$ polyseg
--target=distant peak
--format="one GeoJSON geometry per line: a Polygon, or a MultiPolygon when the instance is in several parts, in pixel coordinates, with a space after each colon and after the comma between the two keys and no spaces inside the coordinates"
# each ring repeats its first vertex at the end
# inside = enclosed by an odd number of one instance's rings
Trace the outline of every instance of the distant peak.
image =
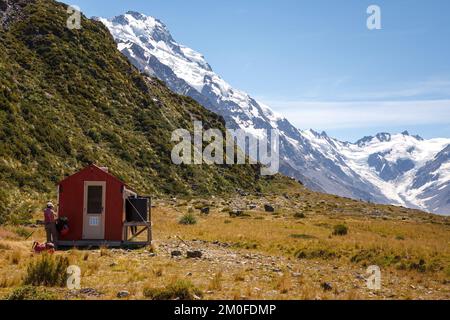
{"type": "MultiPolygon", "coordinates": [[[[392,140],[392,134],[385,132],[382,132],[378,133],[374,136],[366,136],[356,142],[355,144],[361,147],[372,142],[375,138],[380,142],[388,142],[392,140]]],[[[414,138],[419,141],[423,141],[424,140],[421,136],[417,135],[412,135],[406,130],[400,133],[405,137],[410,137],[414,138]]],[[[399,134],[395,135],[393,136],[399,136],[399,134]]]]}
{"type": "Polygon", "coordinates": [[[387,142],[391,141],[392,137],[390,133],[383,132],[375,134],[377,135],[373,136],[366,136],[354,143],[360,147],[362,147],[371,142],[376,138],[378,141],[383,142],[387,142]]]}
{"type": "Polygon", "coordinates": [[[138,20],[143,20],[147,18],[148,17],[143,14],[135,11],[127,11],[126,13],[127,15],[131,15],[134,18],[138,20]]]}
{"type": "Polygon", "coordinates": [[[146,15],[135,11],[127,11],[126,13],[107,20],[115,24],[125,26],[131,26],[131,29],[135,36],[139,38],[149,36],[157,42],[161,41],[165,42],[170,45],[174,40],[171,35],[166,25],[162,21],[151,16],[146,15]]]}
{"type": "Polygon", "coordinates": [[[415,138],[416,140],[423,141],[424,139],[419,135],[412,135],[406,130],[401,133],[401,134],[405,136],[409,136],[415,138]]]}
{"type": "Polygon", "coordinates": [[[367,143],[371,141],[375,137],[371,136],[366,136],[362,138],[357,141],[356,142],[355,144],[361,147],[365,145],[367,143]]]}
{"type": "Polygon", "coordinates": [[[137,20],[146,21],[150,21],[157,25],[158,25],[165,29],[167,28],[165,24],[160,20],[151,16],[146,15],[135,11],[128,11],[124,14],[130,16],[137,20]]]}
{"type": "Polygon", "coordinates": [[[387,142],[391,141],[392,137],[390,133],[382,132],[383,133],[378,133],[376,136],[377,139],[381,142],[387,142]]]}

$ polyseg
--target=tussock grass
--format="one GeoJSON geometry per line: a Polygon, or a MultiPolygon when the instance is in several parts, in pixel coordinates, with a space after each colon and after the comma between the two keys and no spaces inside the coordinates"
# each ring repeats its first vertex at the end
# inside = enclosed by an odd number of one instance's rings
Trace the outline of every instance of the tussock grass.
{"type": "Polygon", "coordinates": [[[180,218],[179,223],[183,225],[195,225],[197,222],[197,220],[194,214],[190,213],[188,213],[186,214],[180,218]]]}
{"type": "Polygon", "coordinates": [[[18,265],[21,260],[22,256],[22,252],[21,251],[16,249],[9,253],[8,258],[9,262],[13,265],[18,265]]]}
{"type": "Polygon", "coordinates": [[[220,271],[213,275],[213,276],[210,281],[208,286],[208,290],[216,291],[222,289],[223,275],[222,271],[220,271]]]}
{"type": "Polygon", "coordinates": [[[276,283],[275,288],[277,290],[282,294],[286,294],[291,290],[292,286],[292,279],[288,272],[284,272],[283,275],[276,279],[276,283]]]}
{"type": "MultiPolygon", "coordinates": [[[[180,210],[175,204],[158,205],[153,211],[154,237],[158,246],[158,255],[150,255],[151,248],[128,251],[105,250],[73,250],[56,253],[67,258],[82,269],[82,286],[103,292],[99,299],[116,299],[118,290],[128,290],[134,298],[161,299],[176,299],[175,281],[186,277],[194,287],[203,290],[205,299],[365,299],[390,297],[394,299],[446,298],[445,287],[450,275],[449,230],[445,218],[419,214],[408,210],[408,215],[398,208],[370,205],[313,193],[307,194],[299,191],[298,200],[288,200],[273,195],[260,202],[279,204],[281,214],[277,217],[255,210],[251,212],[253,217],[264,216],[265,220],[253,219],[230,219],[228,212],[222,212],[220,205],[208,216],[199,218],[196,224],[188,227],[179,224],[180,210]],[[218,242],[217,248],[237,255],[236,261],[221,261],[222,257],[192,261],[188,259],[174,260],[168,256],[165,242],[183,246],[173,235],[178,235],[186,242],[196,239],[211,243],[218,242]],[[374,264],[381,267],[383,279],[383,290],[375,296],[371,296],[365,287],[365,282],[355,276],[365,274],[366,267],[374,264]],[[345,223],[350,231],[344,236],[332,236],[334,226],[345,223]],[[382,218],[367,216],[365,212],[371,212],[374,208],[387,213],[382,218]],[[324,282],[332,283],[333,291],[324,291],[319,285],[324,282]],[[308,218],[299,220],[293,216],[297,212],[305,212],[308,218]],[[339,204],[319,203],[322,198],[339,204]],[[310,205],[312,210],[301,209],[310,205]],[[260,254],[270,258],[257,258],[260,254]],[[420,289],[427,283],[426,291],[420,289]],[[292,269],[285,269],[288,264],[292,269]]],[[[5,296],[22,283],[22,279],[27,275],[27,264],[36,260],[30,251],[31,241],[20,239],[13,233],[14,239],[0,241],[8,250],[0,250],[0,296],[5,296]],[[18,264],[12,264],[10,258],[15,251],[21,252],[18,264]]],[[[45,235],[39,227],[33,237],[38,240],[45,235]]],[[[257,197],[249,196],[248,202],[255,203],[259,201],[257,197]]],[[[232,201],[225,199],[223,205],[229,206],[232,201]]],[[[293,194],[289,198],[298,199],[297,195],[293,194]]],[[[179,293],[184,297],[195,297],[179,293]]],[[[0,234],[5,228],[0,227],[0,234]]]]}

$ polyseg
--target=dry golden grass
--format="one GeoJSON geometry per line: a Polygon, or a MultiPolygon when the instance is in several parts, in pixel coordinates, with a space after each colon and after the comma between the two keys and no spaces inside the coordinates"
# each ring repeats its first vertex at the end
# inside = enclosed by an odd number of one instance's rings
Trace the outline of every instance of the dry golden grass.
{"type": "MultiPolygon", "coordinates": [[[[72,264],[80,266],[82,273],[82,288],[94,288],[99,295],[70,296],[67,290],[57,291],[60,297],[87,299],[115,299],[119,290],[129,290],[131,299],[144,299],[143,288],[165,288],[168,284],[185,279],[205,293],[204,299],[450,299],[450,227],[448,218],[431,215],[408,209],[362,203],[288,186],[279,187],[281,191],[261,199],[253,196],[241,198],[182,199],[175,203],[171,201],[156,201],[157,207],[152,211],[154,242],[151,247],[130,251],[109,249],[60,251],[55,254],[67,256],[72,264]],[[382,290],[375,291],[367,289],[364,278],[366,267],[373,264],[379,265],[382,271],[382,290]],[[202,251],[207,255],[201,259],[171,258],[169,249],[186,246],[183,242],[202,251]],[[179,219],[189,211],[196,216],[197,225],[179,225],[179,219]],[[333,226],[344,223],[349,229],[346,236],[333,236],[333,226]],[[261,209],[264,202],[276,205],[276,214],[266,213],[261,209]],[[229,209],[241,209],[245,211],[245,217],[230,218],[229,209]],[[208,216],[200,215],[198,209],[189,209],[209,205],[212,210],[208,216]],[[324,290],[321,285],[325,282],[332,284],[332,290],[324,290]],[[247,209],[248,203],[258,203],[258,208],[251,210],[247,209]],[[300,218],[293,216],[300,211],[306,217],[300,218]],[[203,240],[200,244],[192,240],[203,240]]],[[[0,296],[7,294],[21,283],[27,265],[32,258],[31,245],[33,239],[44,240],[44,232],[40,227],[29,240],[24,240],[12,231],[13,227],[0,227],[0,296]]]]}

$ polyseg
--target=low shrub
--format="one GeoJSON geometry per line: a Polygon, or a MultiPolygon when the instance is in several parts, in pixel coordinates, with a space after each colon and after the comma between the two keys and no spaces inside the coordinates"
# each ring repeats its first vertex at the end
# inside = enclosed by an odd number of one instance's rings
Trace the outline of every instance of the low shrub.
{"type": "Polygon", "coordinates": [[[324,260],[337,258],[339,257],[336,252],[326,248],[322,248],[324,249],[301,249],[297,251],[294,255],[296,258],[301,259],[324,259],[324,260]]]}
{"type": "Polygon", "coordinates": [[[57,300],[56,295],[47,289],[41,287],[27,286],[22,286],[15,289],[7,296],[6,295],[6,300],[57,300]]]}
{"type": "Polygon", "coordinates": [[[29,264],[27,268],[27,273],[24,280],[24,285],[43,286],[49,286],[47,287],[56,286],[65,286],[67,279],[67,269],[69,265],[69,260],[65,257],[55,256],[48,254],[43,254],[40,258],[29,264]]]}
{"type": "Polygon", "coordinates": [[[316,237],[310,235],[304,234],[291,234],[290,237],[296,239],[302,239],[306,240],[315,239],[316,237]]]}
{"type": "Polygon", "coordinates": [[[348,233],[348,227],[346,225],[340,224],[334,226],[333,235],[342,236],[347,235],[348,233]]]}
{"type": "Polygon", "coordinates": [[[204,294],[189,281],[185,280],[178,280],[163,288],[144,288],[143,295],[147,298],[154,300],[194,300],[196,296],[201,298],[204,294]]]}
{"type": "Polygon", "coordinates": [[[195,225],[197,223],[197,219],[196,218],[192,213],[187,213],[189,214],[185,214],[179,221],[180,224],[187,225],[195,225]]]}

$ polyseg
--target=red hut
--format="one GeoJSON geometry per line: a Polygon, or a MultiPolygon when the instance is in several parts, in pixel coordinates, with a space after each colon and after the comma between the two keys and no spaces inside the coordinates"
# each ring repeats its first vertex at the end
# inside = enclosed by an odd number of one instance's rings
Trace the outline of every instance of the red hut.
{"type": "Polygon", "coordinates": [[[69,230],[64,236],[61,235],[57,245],[64,246],[80,246],[95,245],[118,246],[132,244],[140,244],[145,245],[151,243],[151,225],[148,212],[148,198],[140,198],[119,179],[109,173],[107,168],[91,165],[65,179],[58,184],[58,216],[67,218],[69,230]],[[145,241],[137,242],[137,237],[146,230],[148,235],[145,241]],[[129,239],[129,227],[134,231],[133,238],[129,239]],[[145,227],[139,233],[136,229],[140,226],[145,227]],[[146,205],[142,206],[143,200],[146,205]]]}

